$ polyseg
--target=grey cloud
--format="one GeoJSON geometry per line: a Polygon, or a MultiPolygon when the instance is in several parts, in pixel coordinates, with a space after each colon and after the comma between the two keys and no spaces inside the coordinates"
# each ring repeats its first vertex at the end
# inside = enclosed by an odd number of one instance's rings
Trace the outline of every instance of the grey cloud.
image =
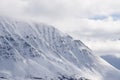
{"type": "Polygon", "coordinates": [[[111,2],[108,0],[104,1],[106,0],[92,0],[94,1],[84,0],[85,1],[81,0],[8,0],[10,1],[6,0],[1,0],[0,6],[0,10],[1,12],[10,13],[14,15],[17,14],[20,16],[38,17],[42,17],[40,16],[47,18],[45,17],[52,18],[69,18],[73,17],[80,18],[84,18],[93,17],[95,15],[108,15],[118,12],[116,13],[120,12],[119,8],[120,6],[117,4],[119,4],[119,0],[117,0],[113,2],[111,2]]]}
{"type": "Polygon", "coordinates": [[[112,1],[112,2],[108,0],[92,0],[94,1],[86,0],[82,1],[84,0],[8,0],[10,1],[6,0],[1,0],[0,6],[4,8],[4,10],[7,9],[11,9],[10,13],[11,11],[12,13],[12,11],[16,13],[17,12],[21,12],[21,13],[25,12],[29,12],[26,14],[30,15],[28,14],[33,14],[35,17],[35,15],[38,16],[40,14],[44,14],[45,16],[50,15],[48,16],[52,15],[59,16],[57,15],[61,15],[65,16],[64,15],[68,16],[69,14],[69,18],[71,16],[81,17],[86,16],[86,17],[96,15],[105,14],[103,15],[108,15],[113,13],[117,13],[120,12],[119,7],[120,7],[119,4],[120,3],[119,0],[112,1]]]}
{"type": "Polygon", "coordinates": [[[65,8],[63,4],[59,4],[59,3],[55,1],[56,2],[52,2],[55,0],[48,1],[50,0],[45,0],[44,1],[42,0],[37,1],[39,0],[33,0],[35,1],[30,0],[29,2],[28,0],[28,5],[26,6],[24,11],[25,11],[26,14],[29,14],[35,17],[39,17],[37,16],[41,17],[42,16],[50,18],[55,18],[64,16],[66,14],[62,14],[65,13],[64,7],[65,8]]]}
{"type": "Polygon", "coordinates": [[[72,34],[78,36],[76,37],[85,38],[93,39],[104,40],[116,40],[120,39],[120,32],[112,32],[114,33],[110,32],[107,32],[103,30],[93,30],[87,29],[89,30],[78,31],[80,30],[76,31],[70,32],[72,34]]]}
{"type": "Polygon", "coordinates": [[[99,20],[103,20],[107,18],[108,18],[108,16],[102,15],[96,15],[91,17],[88,19],[99,20]]]}
{"type": "MultiPolygon", "coordinates": [[[[89,40],[86,39],[92,39],[100,40],[102,41],[98,43],[102,43],[103,40],[107,40],[115,38],[115,39],[119,38],[120,30],[120,20],[118,20],[119,18],[120,8],[119,10],[120,4],[119,6],[120,2],[119,0],[112,1],[108,0],[91,0],[93,1],[87,0],[1,0],[0,3],[0,14],[4,14],[17,17],[35,19],[33,20],[44,22],[55,26],[59,29],[69,34],[73,35],[73,37],[77,37],[77,39],[82,39],[85,43],[89,41],[89,40]]],[[[94,47],[90,47],[94,49],[96,47],[98,47],[97,51],[101,51],[103,50],[99,49],[98,45],[94,47]]],[[[118,51],[109,48],[107,49],[109,50],[118,51]]],[[[91,42],[90,46],[93,46],[91,45],[95,43],[93,42],[91,42]]],[[[116,45],[112,41],[111,44],[116,45]]]]}
{"type": "Polygon", "coordinates": [[[120,50],[114,50],[110,49],[112,50],[108,49],[109,50],[96,50],[98,51],[92,50],[95,52],[93,53],[101,56],[105,55],[109,55],[110,54],[111,55],[120,54],[120,50]]]}
{"type": "Polygon", "coordinates": [[[111,15],[114,20],[120,20],[120,13],[115,13],[111,15]]]}

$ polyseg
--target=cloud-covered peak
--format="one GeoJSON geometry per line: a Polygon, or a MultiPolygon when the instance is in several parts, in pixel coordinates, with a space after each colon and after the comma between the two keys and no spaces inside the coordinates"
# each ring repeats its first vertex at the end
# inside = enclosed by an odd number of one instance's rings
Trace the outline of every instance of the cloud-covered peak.
{"type": "MultiPolygon", "coordinates": [[[[105,40],[117,39],[119,38],[120,24],[120,8],[119,10],[120,5],[120,1],[118,0],[111,1],[109,0],[83,0],[85,1],[81,0],[1,0],[0,3],[0,14],[8,15],[16,17],[34,20],[41,22],[47,23],[55,26],[62,31],[66,31],[65,32],[70,34],[75,38],[79,39],[83,39],[84,42],[91,40],[89,39],[96,40],[102,40],[98,43],[102,43],[104,39],[105,40]]],[[[93,48],[92,48],[93,50],[95,49],[93,48]]]]}

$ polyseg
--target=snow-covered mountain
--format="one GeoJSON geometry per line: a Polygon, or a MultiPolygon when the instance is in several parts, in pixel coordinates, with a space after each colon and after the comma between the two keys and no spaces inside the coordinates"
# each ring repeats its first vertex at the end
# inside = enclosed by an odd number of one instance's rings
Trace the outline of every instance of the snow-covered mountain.
{"type": "Polygon", "coordinates": [[[4,17],[0,17],[0,80],[51,80],[119,80],[120,78],[120,71],[115,68],[109,64],[99,57],[94,55],[90,49],[86,46],[79,40],[75,40],[70,36],[61,32],[52,26],[40,23],[17,20],[9,18],[4,17]]]}

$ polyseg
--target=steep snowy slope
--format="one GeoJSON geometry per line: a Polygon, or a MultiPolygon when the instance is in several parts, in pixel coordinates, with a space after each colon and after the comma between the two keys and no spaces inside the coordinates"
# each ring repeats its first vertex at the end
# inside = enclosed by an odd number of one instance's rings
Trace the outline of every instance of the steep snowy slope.
{"type": "Polygon", "coordinates": [[[26,21],[10,19],[11,18],[0,17],[0,79],[17,80],[79,80],[80,78],[84,78],[92,80],[119,80],[120,78],[120,71],[119,71],[106,62],[100,58],[92,54],[92,51],[81,42],[82,41],[72,39],[70,36],[62,33],[60,31],[49,25],[44,24],[40,23],[41,24],[34,22],[26,22],[26,21]]]}

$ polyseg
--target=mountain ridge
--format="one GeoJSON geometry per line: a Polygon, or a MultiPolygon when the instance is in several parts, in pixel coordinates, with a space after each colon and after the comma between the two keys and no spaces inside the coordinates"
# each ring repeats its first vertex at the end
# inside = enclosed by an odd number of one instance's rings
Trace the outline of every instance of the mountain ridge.
{"type": "Polygon", "coordinates": [[[97,56],[95,56],[89,48],[85,46],[82,42],[78,40],[74,40],[72,37],[61,32],[52,26],[40,23],[22,21],[20,20],[14,20],[10,18],[3,17],[1,18],[0,16],[0,48],[1,46],[0,53],[0,73],[5,73],[7,76],[4,78],[14,80],[28,80],[26,79],[35,80],[40,79],[51,80],[49,79],[58,80],[69,80],[78,80],[82,77],[83,78],[84,77],[91,80],[119,80],[120,76],[120,71],[119,71],[109,64],[97,56]],[[117,73],[119,74],[114,74],[117,73]]]}

